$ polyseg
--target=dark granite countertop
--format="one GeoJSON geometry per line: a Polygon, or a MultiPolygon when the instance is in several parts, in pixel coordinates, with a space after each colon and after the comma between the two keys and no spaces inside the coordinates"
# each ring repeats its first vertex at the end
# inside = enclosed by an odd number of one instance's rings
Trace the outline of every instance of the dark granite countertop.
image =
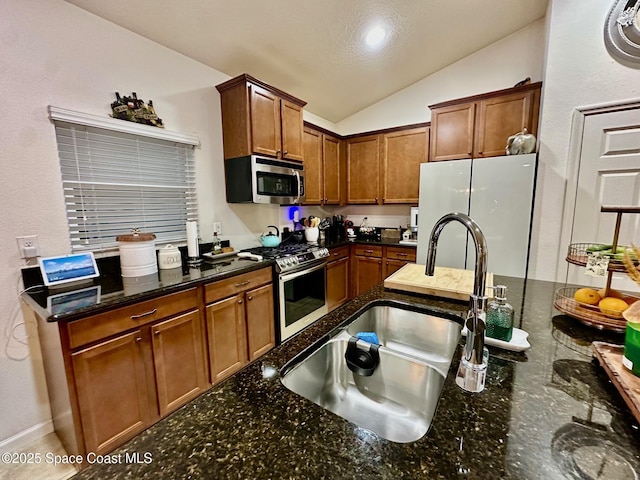
{"type": "Polygon", "coordinates": [[[25,287],[30,287],[21,295],[25,302],[43,319],[50,322],[75,320],[103,312],[107,310],[187,289],[192,287],[274,265],[273,261],[265,260],[258,262],[234,256],[202,261],[199,266],[190,267],[185,260],[181,268],[167,270],[160,269],[157,273],[139,277],[123,278],[120,273],[119,256],[100,259],[99,267],[101,275],[85,285],[56,290],[42,286],[42,278],[38,268],[23,269],[23,276],[25,287]]]}
{"type": "Polygon", "coordinates": [[[524,353],[508,352],[491,347],[485,391],[473,395],[459,389],[453,380],[459,362],[460,346],[453,360],[430,431],[418,441],[404,444],[390,442],[339,417],[286,389],[280,382],[278,371],[286,362],[365,305],[377,299],[397,300],[462,313],[466,305],[390,291],[378,286],[342,306],[111,453],[113,464],[96,464],[79,473],[75,479],[132,478],[140,479],[179,478],[224,479],[419,479],[563,479],[594,478],[616,480],[637,478],[640,473],[640,441],[637,423],[602,369],[593,362],[591,344],[596,339],[622,344],[623,336],[590,329],[552,309],[555,283],[495,277],[509,287],[509,299],[517,311],[517,326],[527,331],[532,347],[524,353]],[[133,463],[125,454],[139,454],[141,463],[133,463]]]}

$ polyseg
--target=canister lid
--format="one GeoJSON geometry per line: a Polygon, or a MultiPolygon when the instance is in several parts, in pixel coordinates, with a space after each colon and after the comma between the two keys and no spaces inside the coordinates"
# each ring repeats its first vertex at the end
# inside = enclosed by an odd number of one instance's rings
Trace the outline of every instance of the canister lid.
{"type": "Polygon", "coordinates": [[[140,233],[138,228],[133,228],[131,234],[120,235],[116,237],[116,241],[121,242],[131,242],[148,241],[155,240],[156,235],[152,233],[140,233]]]}

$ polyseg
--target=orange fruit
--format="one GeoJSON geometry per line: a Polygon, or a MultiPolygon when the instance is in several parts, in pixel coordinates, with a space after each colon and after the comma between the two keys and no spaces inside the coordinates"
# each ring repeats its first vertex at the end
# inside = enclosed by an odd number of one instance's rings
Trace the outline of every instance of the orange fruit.
{"type": "Polygon", "coordinates": [[[624,297],[622,293],[618,291],[610,288],[608,294],[606,294],[606,290],[607,289],[603,288],[597,291],[601,298],[610,297],[618,298],[623,299],[624,299],[624,297]]]}
{"type": "Polygon", "coordinates": [[[612,297],[605,297],[597,304],[601,312],[607,314],[617,314],[622,312],[630,306],[623,300],[618,298],[612,297]]]}
{"type": "Polygon", "coordinates": [[[574,294],[574,298],[577,302],[589,305],[597,305],[601,301],[601,297],[597,291],[591,288],[585,288],[581,288],[577,290],[574,294]]]}

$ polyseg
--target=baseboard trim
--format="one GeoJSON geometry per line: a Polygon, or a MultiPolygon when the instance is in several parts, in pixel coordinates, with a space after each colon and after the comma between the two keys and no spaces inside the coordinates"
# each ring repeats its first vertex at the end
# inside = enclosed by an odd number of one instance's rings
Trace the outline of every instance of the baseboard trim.
{"type": "Polygon", "coordinates": [[[48,421],[37,424],[4,440],[0,441],[0,452],[9,452],[7,451],[15,452],[20,450],[29,444],[49,434],[54,432],[54,426],[52,420],[48,420],[48,421]]]}

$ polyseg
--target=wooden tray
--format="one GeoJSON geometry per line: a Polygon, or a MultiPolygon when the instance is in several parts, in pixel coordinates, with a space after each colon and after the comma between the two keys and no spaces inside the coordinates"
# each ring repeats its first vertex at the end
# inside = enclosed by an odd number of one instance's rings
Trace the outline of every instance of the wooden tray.
{"type": "MultiPolygon", "coordinates": [[[[459,300],[468,300],[474,286],[474,271],[457,269],[436,266],[433,276],[425,276],[425,264],[407,264],[384,280],[385,288],[459,300]]],[[[493,273],[487,273],[486,280],[486,293],[487,297],[493,297],[493,277],[493,273]]]]}
{"type": "Polygon", "coordinates": [[[598,360],[619,392],[630,409],[636,419],[640,424],[640,378],[633,374],[622,365],[622,359],[624,350],[623,346],[596,341],[592,344],[594,351],[594,355],[598,360]]]}

